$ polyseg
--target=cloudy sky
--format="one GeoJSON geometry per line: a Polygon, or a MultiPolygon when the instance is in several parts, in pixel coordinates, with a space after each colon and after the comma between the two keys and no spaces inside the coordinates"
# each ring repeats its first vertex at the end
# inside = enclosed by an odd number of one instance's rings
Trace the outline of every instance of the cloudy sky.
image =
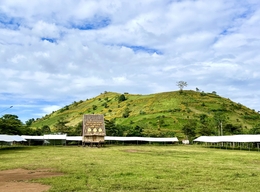
{"type": "Polygon", "coordinates": [[[254,0],[155,0],[137,0],[133,1],[125,0],[54,0],[1,0],[0,7],[0,116],[9,113],[17,115],[22,121],[43,116],[75,101],[83,100],[94,97],[105,91],[110,91],[122,93],[145,94],[179,90],[175,83],[180,80],[185,81],[189,84],[185,89],[194,90],[198,88],[205,92],[215,91],[221,96],[256,110],[260,110],[260,17],[260,0],[254,0]]]}

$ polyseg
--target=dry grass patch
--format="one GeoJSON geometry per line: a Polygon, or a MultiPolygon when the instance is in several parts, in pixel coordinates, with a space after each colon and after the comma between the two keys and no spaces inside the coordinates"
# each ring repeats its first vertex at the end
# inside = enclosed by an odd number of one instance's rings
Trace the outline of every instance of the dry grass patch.
{"type": "Polygon", "coordinates": [[[53,172],[49,169],[28,170],[24,169],[11,169],[13,170],[8,170],[0,171],[0,192],[18,192],[16,191],[23,192],[41,192],[49,190],[52,187],[50,186],[37,183],[30,183],[31,180],[49,177],[59,176],[64,175],[61,173],[53,172]]]}

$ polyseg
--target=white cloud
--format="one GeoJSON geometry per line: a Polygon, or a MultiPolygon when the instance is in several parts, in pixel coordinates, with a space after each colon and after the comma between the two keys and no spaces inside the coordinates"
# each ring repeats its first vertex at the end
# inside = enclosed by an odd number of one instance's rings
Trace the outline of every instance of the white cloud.
{"type": "Polygon", "coordinates": [[[207,92],[215,91],[219,94],[234,100],[255,109],[260,110],[260,104],[256,101],[260,94],[257,88],[260,77],[259,55],[260,43],[259,33],[260,19],[260,1],[208,1],[191,1],[187,0],[179,1],[137,1],[131,2],[123,0],[110,2],[105,0],[95,1],[82,1],[76,2],[72,0],[64,1],[60,0],[54,1],[43,0],[35,1],[7,1],[1,1],[0,10],[0,77],[0,94],[4,96],[0,101],[0,105],[10,103],[27,105],[32,102],[43,107],[31,107],[32,112],[25,115],[18,112],[23,118],[31,118],[36,114],[48,113],[47,110],[40,110],[47,106],[62,106],[73,101],[93,97],[104,91],[124,92],[146,94],[164,91],[177,90],[176,81],[183,80],[188,82],[188,89],[193,89],[197,87],[207,92]],[[247,98],[252,94],[251,101],[247,98]]]}
{"type": "Polygon", "coordinates": [[[41,20],[34,24],[34,25],[31,31],[33,35],[40,37],[49,38],[58,38],[60,35],[60,31],[58,27],[53,23],[47,23],[41,20]]]}
{"type": "Polygon", "coordinates": [[[122,76],[118,76],[120,77],[115,77],[111,78],[113,79],[113,85],[124,85],[122,86],[126,85],[124,86],[128,85],[131,85],[132,84],[130,80],[129,81],[126,77],[122,76]]]}
{"type": "Polygon", "coordinates": [[[46,106],[42,108],[42,110],[45,114],[49,114],[52,113],[52,112],[57,110],[63,107],[64,106],[52,105],[50,106],[46,106]]]}

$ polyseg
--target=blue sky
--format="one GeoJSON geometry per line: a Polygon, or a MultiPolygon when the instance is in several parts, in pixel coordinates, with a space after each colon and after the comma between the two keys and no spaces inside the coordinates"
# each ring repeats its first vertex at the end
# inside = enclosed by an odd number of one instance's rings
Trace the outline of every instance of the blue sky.
{"type": "Polygon", "coordinates": [[[185,89],[194,90],[199,89],[205,92],[215,91],[221,96],[260,112],[260,105],[259,101],[260,63],[260,0],[229,1],[223,0],[214,1],[210,0],[194,1],[190,0],[156,1],[158,0],[141,1],[113,0],[88,1],[58,0],[53,1],[45,0],[32,1],[26,0],[2,0],[0,5],[0,115],[7,113],[16,114],[24,122],[31,118],[39,118],[75,101],[83,100],[94,97],[105,91],[110,91],[122,93],[145,94],[178,90],[176,81],[185,81],[189,84],[185,89]]]}

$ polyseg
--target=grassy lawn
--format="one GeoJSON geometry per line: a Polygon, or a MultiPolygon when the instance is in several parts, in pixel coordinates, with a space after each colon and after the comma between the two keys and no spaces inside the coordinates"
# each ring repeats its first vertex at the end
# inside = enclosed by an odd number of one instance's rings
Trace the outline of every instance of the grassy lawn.
{"type": "Polygon", "coordinates": [[[216,149],[197,146],[169,145],[156,146],[158,145],[128,145],[122,146],[108,145],[103,148],[95,148],[71,146],[47,146],[35,147],[0,148],[0,170],[4,170],[18,168],[30,169],[47,168],[51,168],[55,171],[63,172],[64,176],[34,180],[34,181],[53,186],[50,191],[90,191],[94,192],[101,191],[160,191],[164,192],[173,191],[208,191],[213,192],[234,191],[260,191],[259,183],[260,179],[260,152],[216,149]]]}

